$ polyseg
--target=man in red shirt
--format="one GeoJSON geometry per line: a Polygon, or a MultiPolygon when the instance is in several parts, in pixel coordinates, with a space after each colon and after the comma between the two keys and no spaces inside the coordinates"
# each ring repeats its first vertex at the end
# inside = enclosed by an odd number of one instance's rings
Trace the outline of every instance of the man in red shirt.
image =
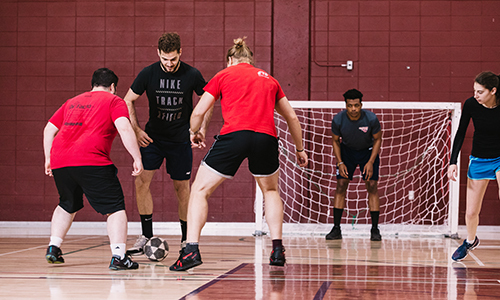
{"type": "Polygon", "coordinates": [[[46,257],[48,263],[64,263],[60,246],[70,227],[77,211],[83,208],[83,194],[85,194],[89,203],[97,212],[108,216],[107,226],[111,249],[113,255],[109,266],[111,270],[138,269],[138,264],[125,255],[127,234],[127,218],[125,210],[124,196],[117,175],[117,170],[109,157],[112,143],[118,132],[126,149],[133,158],[133,176],[138,176],[143,170],[140,153],[135,134],[130,123],[126,103],[119,97],[115,95],[118,78],[110,69],[102,68],[95,71],[92,78],[92,90],[68,100],[57,110],[46,125],[44,132],[45,173],[54,178],[60,197],[60,201],[53,214],[51,224],[51,235],[46,257]]]}

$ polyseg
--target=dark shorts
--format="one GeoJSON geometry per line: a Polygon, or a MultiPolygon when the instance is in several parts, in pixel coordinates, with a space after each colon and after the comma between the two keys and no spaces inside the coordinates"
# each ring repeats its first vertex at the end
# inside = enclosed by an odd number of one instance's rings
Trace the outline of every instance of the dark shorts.
{"type": "MultiPolygon", "coordinates": [[[[369,160],[373,149],[355,150],[347,147],[341,142],[341,154],[342,160],[347,168],[348,172],[348,176],[351,181],[353,179],[353,175],[358,165],[361,173],[362,174],[365,165],[369,160]]],[[[379,157],[378,154],[373,165],[373,174],[369,180],[373,180],[378,181],[379,175],[379,157]]],[[[336,179],[346,179],[340,175],[338,168],[337,167],[336,179]]],[[[364,177],[363,180],[367,180],[364,177]]]]}
{"type": "Polygon", "coordinates": [[[182,143],[178,143],[170,142],[156,138],[153,138],[154,142],[145,147],[140,148],[144,170],[156,170],[160,168],[164,160],[167,173],[169,174],[172,180],[189,180],[191,176],[193,154],[192,156],[192,150],[190,142],[182,143]]]}
{"type": "Polygon", "coordinates": [[[245,158],[248,158],[249,169],[252,174],[257,177],[264,177],[272,175],[278,171],[279,167],[278,139],[267,134],[260,133],[244,130],[222,135],[215,136],[215,141],[203,160],[204,164],[220,175],[227,178],[232,178],[245,158]]]}
{"type": "Polygon", "coordinates": [[[67,167],[52,170],[54,178],[60,197],[59,205],[68,213],[73,213],[83,208],[83,193],[92,207],[98,212],[104,215],[113,213],[121,210],[125,210],[125,205],[123,192],[117,176],[117,168],[112,164],[107,166],[89,166],[67,167]]]}

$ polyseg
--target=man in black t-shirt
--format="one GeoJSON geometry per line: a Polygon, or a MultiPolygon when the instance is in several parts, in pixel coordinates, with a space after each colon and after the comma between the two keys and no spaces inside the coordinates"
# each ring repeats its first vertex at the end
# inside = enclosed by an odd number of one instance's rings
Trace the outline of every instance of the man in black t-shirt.
{"type": "MultiPolygon", "coordinates": [[[[181,61],[180,57],[182,53],[180,38],[177,33],[165,33],[158,39],[158,55],[161,60],[144,68],[138,75],[124,98],[129,110],[131,122],[136,134],[141,151],[144,168],[144,172],[136,178],[135,184],[138,209],[141,219],[142,234],[137,240],[133,247],[126,252],[131,255],[139,255],[143,253],[143,247],[153,235],[153,225],[152,221],[153,205],[150,184],[155,173],[165,160],[166,169],[172,180],[179,204],[178,211],[182,234],[181,241],[181,247],[185,244],[187,223],[187,211],[190,189],[189,183],[192,166],[192,151],[190,142],[189,127],[190,118],[193,108],[193,92],[201,96],[206,82],[200,72],[195,68],[181,61]],[[144,130],[140,129],[134,103],[145,91],[149,102],[149,119],[144,130]]],[[[206,121],[199,132],[204,136],[211,116],[211,110],[206,116],[206,121]]]]}

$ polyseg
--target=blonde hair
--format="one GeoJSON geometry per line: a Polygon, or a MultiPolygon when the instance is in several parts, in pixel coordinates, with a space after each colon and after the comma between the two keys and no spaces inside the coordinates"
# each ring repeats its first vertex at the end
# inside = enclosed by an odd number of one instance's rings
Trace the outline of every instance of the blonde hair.
{"type": "Polygon", "coordinates": [[[242,37],[244,38],[238,38],[233,40],[234,44],[228,51],[226,57],[226,61],[229,61],[229,58],[232,57],[239,62],[246,62],[253,65],[253,54],[249,47],[246,45],[245,41],[246,37],[242,37]]]}

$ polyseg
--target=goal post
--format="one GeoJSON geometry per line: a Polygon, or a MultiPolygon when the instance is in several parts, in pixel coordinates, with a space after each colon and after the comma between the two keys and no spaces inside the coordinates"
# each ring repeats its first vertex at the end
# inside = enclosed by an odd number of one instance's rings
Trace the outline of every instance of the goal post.
{"type": "MultiPolygon", "coordinates": [[[[380,202],[380,217],[379,226],[383,235],[442,235],[456,237],[458,229],[459,181],[448,181],[447,174],[452,143],[458,126],[461,110],[461,104],[457,102],[388,102],[363,101],[363,109],[373,111],[381,122],[382,138],[378,187],[380,202]]],[[[331,123],[333,116],[345,108],[345,101],[290,101],[302,125],[304,145],[309,158],[309,164],[303,168],[296,165],[295,150],[285,119],[276,113],[275,121],[279,139],[280,155],[280,171],[279,188],[284,207],[283,235],[326,235],[333,225],[333,202],[336,186],[336,169],[332,146],[331,123]]],[[[341,223],[343,235],[369,235],[371,220],[368,207],[367,192],[358,167],[349,186],[346,197],[346,205],[341,223]]],[[[255,207],[255,235],[265,234],[268,230],[265,219],[263,194],[256,184],[255,207]]]]}

